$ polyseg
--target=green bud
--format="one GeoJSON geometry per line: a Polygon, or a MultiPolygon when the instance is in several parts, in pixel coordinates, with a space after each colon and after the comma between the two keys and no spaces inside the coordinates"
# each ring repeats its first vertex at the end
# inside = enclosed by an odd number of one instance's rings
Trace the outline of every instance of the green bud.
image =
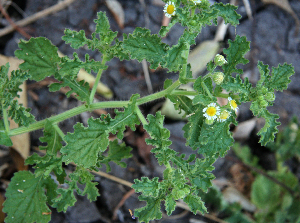
{"type": "Polygon", "coordinates": [[[261,94],[265,94],[268,93],[268,89],[266,87],[262,87],[261,92],[263,93],[261,94]]]}
{"type": "Polygon", "coordinates": [[[215,72],[213,75],[212,80],[213,78],[213,81],[217,84],[215,85],[219,85],[223,82],[224,78],[224,74],[221,72],[215,72]]]}
{"type": "Polygon", "coordinates": [[[272,92],[268,92],[265,97],[266,100],[269,101],[274,101],[275,99],[275,94],[272,92]]]}
{"type": "Polygon", "coordinates": [[[263,101],[265,99],[264,96],[258,96],[258,101],[263,101]]]}
{"type": "Polygon", "coordinates": [[[220,66],[221,66],[227,63],[226,59],[224,58],[225,57],[219,54],[218,54],[214,57],[214,61],[215,65],[220,66]]]}
{"type": "Polygon", "coordinates": [[[210,119],[209,121],[209,119],[205,119],[205,123],[209,125],[212,125],[214,123],[214,119],[210,119]]]}
{"type": "Polygon", "coordinates": [[[268,106],[268,102],[265,100],[260,100],[259,103],[260,106],[264,108],[266,108],[268,106]]]}

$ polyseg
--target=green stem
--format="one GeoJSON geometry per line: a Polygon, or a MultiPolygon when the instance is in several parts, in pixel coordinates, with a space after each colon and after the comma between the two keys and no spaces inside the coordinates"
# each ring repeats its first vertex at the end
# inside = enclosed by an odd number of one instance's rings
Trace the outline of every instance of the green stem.
{"type": "Polygon", "coordinates": [[[204,82],[202,80],[201,85],[204,89],[210,98],[214,98],[213,97],[211,93],[204,82]]]}
{"type": "Polygon", "coordinates": [[[63,140],[65,136],[65,135],[62,131],[57,124],[54,124],[53,126],[56,131],[60,136],[63,140]]]}
{"type": "MultiPolygon", "coordinates": [[[[102,75],[103,69],[100,69],[97,74],[97,76],[94,83],[90,96],[89,101],[91,105],[93,102],[94,97],[97,89],[98,84],[102,75]]],[[[105,65],[106,61],[107,61],[105,57],[103,55],[103,58],[101,64],[101,65],[105,65]]]]}
{"type": "Polygon", "coordinates": [[[148,123],[146,119],[142,113],[138,106],[135,106],[135,109],[136,113],[138,116],[143,125],[148,125],[148,123]]]}
{"type": "Polygon", "coordinates": [[[9,127],[9,123],[8,118],[7,110],[3,108],[2,110],[3,118],[5,129],[6,132],[8,133],[10,129],[9,127]]]}
{"type": "MultiPolygon", "coordinates": [[[[52,117],[48,118],[48,120],[54,124],[56,124],[67,119],[80,114],[84,112],[90,112],[96,109],[113,108],[122,108],[128,105],[130,101],[106,101],[108,102],[103,102],[93,103],[88,106],[84,105],[82,105],[52,117]]],[[[163,97],[168,94],[169,94],[180,85],[180,84],[179,80],[175,81],[171,86],[164,90],[148,96],[141,98],[137,100],[137,105],[140,105],[157,99],[163,97]]],[[[10,130],[9,135],[10,136],[18,135],[24,133],[34,131],[43,128],[46,122],[46,120],[42,120],[31,124],[27,127],[21,127],[10,130]]]]}

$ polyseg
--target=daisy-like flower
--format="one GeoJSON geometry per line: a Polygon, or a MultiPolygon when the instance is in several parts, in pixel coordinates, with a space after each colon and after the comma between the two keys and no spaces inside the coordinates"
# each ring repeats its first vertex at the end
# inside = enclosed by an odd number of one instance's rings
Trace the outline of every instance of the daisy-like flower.
{"type": "Polygon", "coordinates": [[[219,106],[216,105],[216,103],[210,103],[207,107],[203,109],[204,114],[203,114],[208,120],[212,120],[216,119],[219,114],[220,114],[220,110],[219,106]]]}
{"type": "Polygon", "coordinates": [[[234,100],[230,97],[228,97],[229,104],[232,110],[235,110],[233,111],[237,112],[238,108],[236,101],[234,100]]]}
{"type": "Polygon", "coordinates": [[[201,0],[191,0],[195,5],[201,3],[201,0]]]}
{"type": "Polygon", "coordinates": [[[163,11],[165,12],[166,17],[171,18],[171,16],[174,16],[176,12],[176,8],[174,3],[171,1],[169,1],[165,6],[163,11]]]}
{"type": "Polygon", "coordinates": [[[224,111],[221,111],[217,118],[217,119],[219,122],[223,122],[229,118],[230,117],[230,113],[226,110],[222,110],[224,111]]]}

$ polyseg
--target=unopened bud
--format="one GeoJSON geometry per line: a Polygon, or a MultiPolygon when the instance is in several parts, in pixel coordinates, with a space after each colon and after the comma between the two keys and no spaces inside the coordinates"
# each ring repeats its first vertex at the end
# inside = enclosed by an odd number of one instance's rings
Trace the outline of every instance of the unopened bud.
{"type": "Polygon", "coordinates": [[[205,123],[209,125],[212,125],[214,123],[214,119],[205,119],[205,123]]]}
{"type": "Polygon", "coordinates": [[[265,100],[260,100],[259,103],[260,106],[264,108],[266,108],[268,106],[268,102],[265,100]]]}
{"type": "Polygon", "coordinates": [[[274,101],[275,99],[275,94],[272,92],[268,92],[265,97],[266,100],[269,101],[274,101]]]}
{"type": "Polygon", "coordinates": [[[214,61],[215,65],[220,66],[221,66],[227,63],[226,59],[224,58],[225,57],[219,54],[218,54],[214,57],[214,61]]]}
{"type": "Polygon", "coordinates": [[[215,72],[213,75],[213,79],[212,77],[213,81],[217,84],[215,85],[219,85],[223,82],[224,78],[224,74],[221,72],[215,72]]]}

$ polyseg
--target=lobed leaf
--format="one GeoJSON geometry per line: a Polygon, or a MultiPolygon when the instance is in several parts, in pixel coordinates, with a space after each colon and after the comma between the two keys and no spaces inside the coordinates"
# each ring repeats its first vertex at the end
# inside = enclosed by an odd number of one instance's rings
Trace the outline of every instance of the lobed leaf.
{"type": "Polygon", "coordinates": [[[187,203],[191,211],[195,214],[197,214],[197,210],[198,211],[202,214],[207,213],[207,210],[205,206],[204,207],[204,202],[198,197],[194,195],[189,195],[184,198],[184,202],[187,203]]]}
{"type": "Polygon", "coordinates": [[[238,7],[228,3],[224,5],[223,3],[216,3],[211,6],[211,8],[219,10],[218,11],[218,16],[221,16],[224,20],[225,24],[229,23],[234,26],[238,25],[239,23],[240,18],[241,20],[241,15],[239,15],[236,11],[236,10],[238,7]]]}
{"type": "Polygon", "coordinates": [[[141,180],[136,179],[134,180],[135,184],[132,185],[132,188],[137,192],[142,192],[144,196],[150,196],[157,197],[159,193],[159,181],[158,183],[159,178],[157,177],[156,177],[151,180],[148,180],[150,179],[146,177],[142,177],[141,180]]]}
{"type": "Polygon", "coordinates": [[[151,220],[157,219],[157,220],[162,218],[162,214],[160,209],[161,209],[160,205],[161,203],[161,199],[157,198],[150,197],[146,197],[141,195],[139,196],[139,200],[146,201],[147,203],[147,205],[141,208],[135,210],[134,215],[139,218],[139,221],[148,223],[151,220]]]}

